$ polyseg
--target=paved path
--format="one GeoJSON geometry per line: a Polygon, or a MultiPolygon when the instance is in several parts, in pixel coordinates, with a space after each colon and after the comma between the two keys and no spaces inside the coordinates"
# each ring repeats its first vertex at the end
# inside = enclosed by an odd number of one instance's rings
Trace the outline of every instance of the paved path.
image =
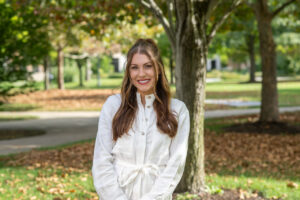
{"type": "MultiPolygon", "coordinates": [[[[0,112],[0,115],[21,115],[19,116],[29,115],[38,116],[40,119],[0,122],[0,129],[39,129],[46,130],[46,134],[39,136],[29,137],[10,140],[4,140],[0,141],[0,155],[11,154],[21,152],[28,151],[34,148],[55,146],[68,143],[82,140],[95,138],[97,130],[99,112],[90,112],[85,112],[0,112]]],[[[258,113],[259,109],[239,109],[235,110],[222,110],[206,111],[205,118],[212,118],[253,114],[258,113]]],[[[280,108],[280,112],[287,112],[300,111],[300,106],[298,107],[292,107],[280,108]]]]}

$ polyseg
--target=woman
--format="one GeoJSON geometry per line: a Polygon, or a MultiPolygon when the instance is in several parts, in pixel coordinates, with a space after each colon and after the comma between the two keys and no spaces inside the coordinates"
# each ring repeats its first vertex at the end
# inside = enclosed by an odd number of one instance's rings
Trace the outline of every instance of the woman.
{"type": "Polygon", "coordinates": [[[105,102],[100,113],[97,136],[95,144],[93,164],[92,171],[95,188],[101,200],[172,200],[172,194],[180,180],[183,173],[187,151],[189,130],[190,126],[189,113],[184,103],[170,97],[170,90],[164,70],[164,66],[157,47],[154,41],[150,39],[139,39],[131,48],[127,55],[127,61],[125,74],[121,90],[121,94],[112,95],[105,102]]]}

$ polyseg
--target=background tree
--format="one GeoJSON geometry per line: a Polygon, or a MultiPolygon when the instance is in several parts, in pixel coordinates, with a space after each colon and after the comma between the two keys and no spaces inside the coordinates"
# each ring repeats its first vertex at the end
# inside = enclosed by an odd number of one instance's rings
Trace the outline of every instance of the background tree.
{"type": "Polygon", "coordinates": [[[278,97],[277,86],[276,58],[276,45],[273,37],[273,33],[271,24],[273,19],[281,12],[282,12],[284,8],[293,3],[297,0],[288,0],[283,3],[279,1],[256,0],[254,1],[246,1],[253,11],[256,17],[258,27],[260,47],[260,52],[262,63],[262,86],[261,97],[260,122],[275,122],[279,121],[278,97]]]}
{"type": "Polygon", "coordinates": [[[281,75],[288,76],[286,75],[293,76],[300,73],[300,12],[298,8],[299,4],[296,3],[289,6],[274,19],[272,23],[273,28],[274,32],[274,39],[277,45],[277,66],[278,74],[281,75]]]}
{"type": "Polygon", "coordinates": [[[247,6],[243,5],[238,8],[233,14],[230,19],[232,20],[231,23],[236,25],[234,29],[237,29],[242,35],[243,40],[244,44],[244,48],[240,48],[246,52],[247,52],[250,63],[249,70],[249,82],[251,83],[255,82],[255,74],[256,70],[255,57],[255,46],[258,33],[256,26],[256,21],[254,16],[250,9],[247,6]]]}
{"type": "Polygon", "coordinates": [[[140,0],[141,4],[152,12],[163,26],[171,44],[172,50],[175,54],[175,60],[176,66],[175,70],[176,82],[176,94],[177,98],[184,101],[190,111],[191,121],[191,126],[189,142],[189,147],[184,175],[180,183],[177,188],[178,191],[184,191],[188,190],[193,193],[206,191],[205,183],[204,179],[205,175],[204,168],[204,143],[203,130],[205,89],[206,69],[206,62],[208,47],[216,33],[217,30],[241,1],[230,1],[208,0],[199,1],[187,0],[169,0],[166,2],[157,2],[153,0],[140,0]]]}
{"type": "Polygon", "coordinates": [[[49,23],[48,30],[53,46],[57,52],[58,78],[58,86],[60,89],[64,89],[63,66],[64,49],[68,46],[73,46],[80,45],[81,41],[72,30],[76,27],[81,29],[100,40],[107,34],[107,27],[113,24],[116,30],[121,26],[123,22],[134,24],[139,17],[145,12],[143,10],[136,7],[134,2],[122,0],[118,1],[102,0],[104,1],[84,0],[77,1],[75,0],[66,1],[50,0],[44,0],[40,2],[31,2],[40,12],[41,16],[49,16],[49,23]]]}
{"type": "Polygon", "coordinates": [[[49,39],[48,41],[47,32],[43,28],[48,22],[43,18],[39,18],[33,7],[25,7],[14,2],[6,3],[3,1],[0,2],[0,47],[1,45],[0,54],[0,81],[6,81],[27,80],[28,75],[29,75],[26,69],[26,65],[30,64],[35,65],[41,61],[44,55],[46,55],[50,49],[49,39]]]}
{"type": "Polygon", "coordinates": [[[38,17],[36,10],[30,6],[24,6],[14,1],[0,1],[0,83],[1,81],[0,90],[0,94],[7,100],[5,96],[15,93],[16,91],[21,92],[25,89],[29,89],[30,88],[35,89],[34,84],[31,80],[31,74],[27,69],[27,65],[31,65],[33,67],[41,62],[44,56],[47,55],[50,50],[50,46],[49,39],[46,31],[42,28],[48,25],[44,17],[38,17]],[[18,90],[13,90],[17,87],[15,82],[22,80],[22,89],[18,90]]]}

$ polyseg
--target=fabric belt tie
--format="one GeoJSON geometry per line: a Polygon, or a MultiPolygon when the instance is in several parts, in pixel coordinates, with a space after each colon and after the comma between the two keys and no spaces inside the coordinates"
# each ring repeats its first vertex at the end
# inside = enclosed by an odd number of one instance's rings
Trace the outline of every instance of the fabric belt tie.
{"type": "Polygon", "coordinates": [[[148,163],[149,164],[139,165],[134,165],[122,162],[116,162],[117,165],[121,165],[125,167],[128,167],[125,174],[121,174],[118,179],[120,186],[123,187],[129,184],[135,180],[137,176],[141,173],[146,174],[151,174],[155,176],[158,176],[159,172],[159,168],[157,165],[148,163]]]}

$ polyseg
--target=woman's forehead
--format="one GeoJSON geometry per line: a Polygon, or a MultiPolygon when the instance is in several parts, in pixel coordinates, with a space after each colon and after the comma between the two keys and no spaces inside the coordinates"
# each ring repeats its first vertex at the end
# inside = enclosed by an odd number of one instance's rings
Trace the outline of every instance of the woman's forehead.
{"type": "Polygon", "coordinates": [[[142,65],[150,62],[150,63],[152,62],[148,56],[144,54],[143,54],[138,53],[134,54],[131,61],[131,65],[142,65]]]}

